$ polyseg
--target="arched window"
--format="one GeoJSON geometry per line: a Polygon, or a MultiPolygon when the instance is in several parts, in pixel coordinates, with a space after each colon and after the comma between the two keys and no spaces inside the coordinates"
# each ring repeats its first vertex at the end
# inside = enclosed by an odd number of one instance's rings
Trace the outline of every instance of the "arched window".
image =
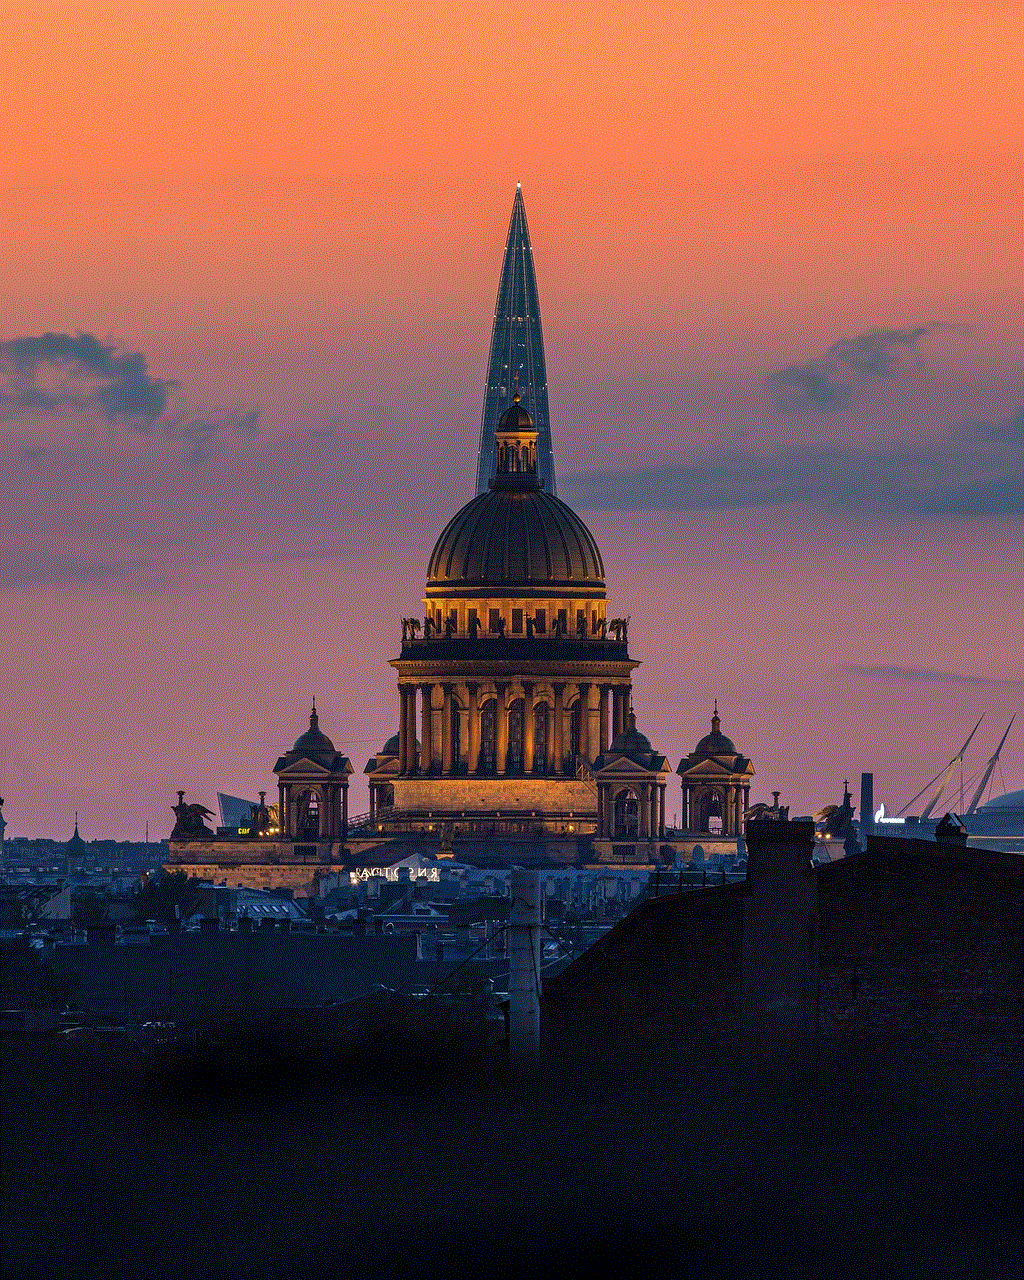
{"type": "Polygon", "coordinates": [[[721,833],[723,829],[723,812],[722,799],[719,792],[715,791],[706,796],[701,806],[701,813],[702,821],[699,829],[712,833],[721,833]]]}
{"type": "Polygon", "coordinates": [[[299,795],[296,814],[296,835],[302,839],[318,839],[320,832],[320,813],[319,798],[313,790],[308,790],[299,795]]]}
{"type": "Polygon", "coordinates": [[[496,742],[496,701],[492,698],[483,704],[480,710],[480,769],[486,771],[493,771],[495,766],[496,742]]]}
{"type": "Polygon", "coordinates": [[[632,790],[624,789],[616,795],[614,805],[614,837],[637,838],[639,826],[639,800],[637,796],[632,790]]]}
{"type": "Polygon", "coordinates": [[[540,702],[535,705],[534,712],[534,750],[533,771],[539,773],[546,773],[546,767],[548,744],[549,709],[546,703],[540,702]]]}
{"type": "Polygon", "coordinates": [[[524,704],[522,699],[516,699],[511,705],[508,712],[509,741],[507,767],[513,771],[522,771],[524,762],[524,734],[523,730],[524,716],[524,704]]]}

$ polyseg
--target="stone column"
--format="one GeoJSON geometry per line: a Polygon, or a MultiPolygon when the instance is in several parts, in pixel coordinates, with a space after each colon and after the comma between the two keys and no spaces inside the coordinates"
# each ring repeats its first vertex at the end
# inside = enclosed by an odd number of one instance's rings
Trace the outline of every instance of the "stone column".
{"type": "Polygon", "coordinates": [[[590,692],[591,686],[589,682],[582,682],[578,685],[579,691],[579,756],[588,767],[593,759],[590,749],[590,734],[589,711],[590,692]]]}
{"type": "Polygon", "coordinates": [[[279,809],[278,821],[279,833],[279,838],[286,838],[288,834],[288,826],[287,828],[288,815],[286,810],[285,793],[285,788],[283,783],[279,783],[278,789],[279,793],[278,805],[279,809]]]}
{"type": "Polygon", "coordinates": [[[509,738],[507,700],[506,695],[508,686],[507,682],[496,682],[495,739],[495,767],[497,775],[504,775],[507,770],[507,762],[509,738]]]}
{"type": "Polygon", "coordinates": [[[409,707],[414,703],[415,693],[414,687],[400,684],[400,724],[399,764],[402,775],[412,772],[415,754],[414,704],[412,714],[409,707]]]}
{"type": "Polygon", "coordinates": [[[645,783],[640,785],[639,808],[639,828],[638,835],[640,839],[647,839],[650,835],[650,785],[645,783]]]}
{"type": "Polygon", "coordinates": [[[523,685],[524,696],[523,701],[523,767],[524,773],[532,773],[534,766],[535,736],[535,703],[533,682],[524,680],[523,685]]]}
{"type": "Polygon", "coordinates": [[[443,699],[443,690],[437,685],[431,685],[431,728],[432,732],[431,745],[431,764],[433,772],[440,772],[442,767],[443,739],[444,734],[442,721],[443,699]]]}
{"type": "Polygon", "coordinates": [[[342,784],[340,788],[341,794],[341,830],[340,837],[343,841],[347,839],[348,831],[348,789],[347,784],[342,784]]]}
{"type": "Polygon", "coordinates": [[[481,743],[480,722],[478,703],[478,693],[479,687],[476,682],[467,682],[468,719],[467,734],[468,741],[467,746],[468,751],[467,770],[470,775],[476,774],[479,770],[480,748],[481,743]]]}
{"type": "Polygon", "coordinates": [[[628,687],[614,686],[612,691],[613,703],[613,714],[612,733],[613,739],[626,730],[628,687]]]}
{"type": "Polygon", "coordinates": [[[406,767],[408,747],[407,743],[408,733],[407,697],[404,686],[399,685],[399,740],[398,755],[399,773],[405,773],[406,767]]]}
{"type": "Polygon", "coordinates": [[[659,818],[658,831],[659,839],[664,839],[666,835],[666,821],[665,817],[666,801],[666,787],[664,783],[660,783],[659,788],[659,818]]]}
{"type": "Polygon", "coordinates": [[[433,746],[432,685],[424,684],[420,688],[422,702],[421,709],[421,726],[420,773],[427,773],[432,769],[434,757],[433,752],[433,746]]]}
{"type": "Polygon", "coordinates": [[[597,838],[602,839],[606,838],[607,829],[606,812],[606,797],[607,787],[599,784],[598,789],[597,817],[598,821],[597,832],[597,838]]]}
{"type": "Polygon", "coordinates": [[[453,743],[452,684],[444,682],[443,687],[442,721],[442,772],[446,775],[451,775],[453,768],[453,743]]]}
{"type": "Polygon", "coordinates": [[[603,684],[598,686],[599,743],[599,754],[603,755],[607,752],[609,745],[609,728],[608,707],[609,685],[603,684]]]}
{"type": "Polygon", "coordinates": [[[553,684],[554,700],[554,707],[552,731],[550,736],[553,740],[553,773],[560,775],[564,773],[564,683],[558,682],[553,684]]]}
{"type": "Polygon", "coordinates": [[[377,790],[375,786],[371,784],[369,788],[369,816],[372,824],[376,817],[376,798],[377,790]]]}
{"type": "Polygon", "coordinates": [[[659,789],[657,782],[650,784],[650,808],[649,837],[653,839],[659,838],[660,834],[659,829],[659,807],[658,803],[659,789]]]}

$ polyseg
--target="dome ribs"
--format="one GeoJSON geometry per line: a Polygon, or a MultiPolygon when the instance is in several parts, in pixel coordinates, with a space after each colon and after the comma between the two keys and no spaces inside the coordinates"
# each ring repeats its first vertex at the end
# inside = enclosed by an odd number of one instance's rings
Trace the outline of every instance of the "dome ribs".
{"type": "Polygon", "coordinates": [[[535,597],[549,589],[557,595],[576,587],[585,588],[588,595],[604,589],[604,565],[596,543],[583,521],[564,503],[544,491],[527,488],[519,491],[493,490],[472,500],[449,522],[435,546],[429,562],[427,593],[458,590],[459,584],[479,595],[492,588],[496,595],[515,595],[519,586],[535,597]]]}

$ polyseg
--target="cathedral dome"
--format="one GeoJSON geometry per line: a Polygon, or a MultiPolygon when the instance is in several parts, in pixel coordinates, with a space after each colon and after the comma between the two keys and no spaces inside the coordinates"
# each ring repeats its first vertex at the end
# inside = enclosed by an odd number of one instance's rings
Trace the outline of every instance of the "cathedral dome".
{"type": "MultiPolygon", "coordinates": [[[[538,487],[496,487],[472,500],[453,518],[438,539],[429,562],[426,595],[457,593],[464,596],[543,595],[562,592],[603,599],[605,595],[604,566],[596,541],[582,520],[562,501],[538,487]]],[[[518,405],[507,412],[526,414],[518,405]]]]}

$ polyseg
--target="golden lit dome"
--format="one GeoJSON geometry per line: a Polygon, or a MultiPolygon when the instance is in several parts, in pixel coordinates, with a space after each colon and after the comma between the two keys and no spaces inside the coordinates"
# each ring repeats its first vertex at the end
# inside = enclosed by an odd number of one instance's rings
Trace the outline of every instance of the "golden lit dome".
{"type": "Polygon", "coordinates": [[[527,596],[567,592],[582,598],[605,599],[604,565],[595,540],[581,519],[563,502],[538,487],[511,488],[496,487],[472,500],[453,518],[438,539],[428,565],[426,596],[457,594],[464,597],[527,596]]]}

